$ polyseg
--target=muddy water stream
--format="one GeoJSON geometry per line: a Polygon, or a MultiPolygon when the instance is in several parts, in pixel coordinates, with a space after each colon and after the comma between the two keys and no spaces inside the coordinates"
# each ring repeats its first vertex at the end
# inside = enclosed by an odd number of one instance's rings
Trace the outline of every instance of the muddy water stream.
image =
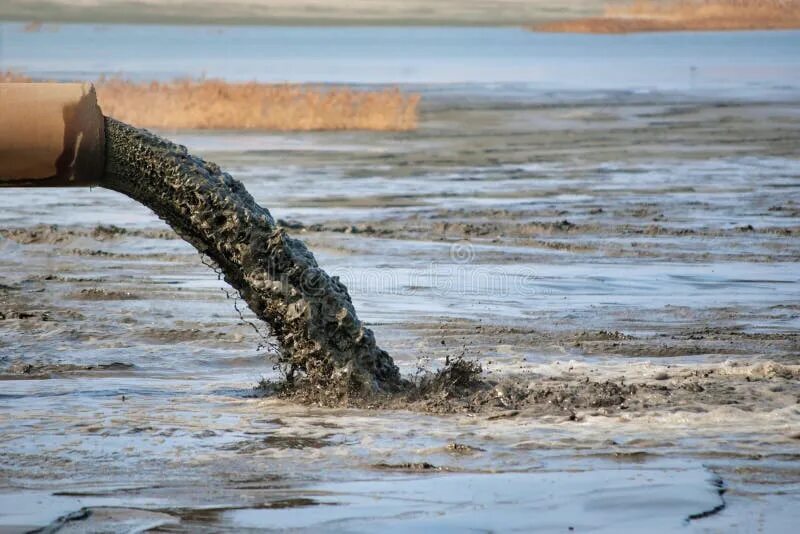
{"type": "Polygon", "coordinates": [[[404,409],[334,409],[298,405],[254,387],[263,378],[278,379],[255,319],[195,251],[146,208],[108,190],[8,190],[0,202],[0,529],[19,530],[52,525],[68,530],[138,529],[207,531],[285,528],[367,531],[444,526],[457,529],[640,531],[644,528],[706,530],[785,530],[800,518],[800,393],[798,355],[800,328],[800,115],[795,104],[745,102],[729,105],[637,100],[582,106],[448,106],[445,100],[428,110],[417,134],[338,133],[289,135],[178,132],[167,135],[235,175],[288,233],[304,239],[322,267],[348,286],[359,315],[406,376],[433,371],[459,356],[482,363],[485,379],[499,384],[465,404],[446,399],[404,409]]]}

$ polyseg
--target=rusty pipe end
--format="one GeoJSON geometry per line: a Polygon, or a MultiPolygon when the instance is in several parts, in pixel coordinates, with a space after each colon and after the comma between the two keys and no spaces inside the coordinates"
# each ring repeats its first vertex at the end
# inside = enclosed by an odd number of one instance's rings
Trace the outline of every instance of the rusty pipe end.
{"type": "Polygon", "coordinates": [[[58,187],[98,185],[104,173],[105,147],[104,117],[97,101],[94,85],[87,83],[0,83],[0,187],[22,187],[45,186],[58,187]]]}

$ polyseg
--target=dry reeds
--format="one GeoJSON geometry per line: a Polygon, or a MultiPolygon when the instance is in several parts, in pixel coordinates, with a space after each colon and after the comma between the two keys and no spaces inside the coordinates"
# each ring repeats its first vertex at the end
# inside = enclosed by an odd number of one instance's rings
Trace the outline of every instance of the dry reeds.
{"type": "MultiPolygon", "coordinates": [[[[99,103],[105,114],[139,127],[167,129],[238,129],[284,131],[341,130],[407,131],[417,128],[419,95],[403,93],[397,89],[365,91],[342,87],[320,87],[292,84],[230,83],[219,80],[180,80],[169,82],[135,83],[119,79],[101,79],[96,84],[99,103]]],[[[0,82],[23,82],[31,80],[16,73],[0,73],[0,82]]]]}
{"type": "Polygon", "coordinates": [[[97,85],[98,99],[105,113],[135,126],[178,129],[243,129],[287,131],[292,130],[359,130],[402,131],[416,129],[419,95],[406,95],[395,89],[375,91],[361,91],[343,87],[316,87],[292,84],[232,83],[216,80],[201,81],[185,80],[162,83],[155,82],[138,84],[120,80],[100,81],[97,85]]]}
{"type": "Polygon", "coordinates": [[[620,33],[654,31],[676,31],[785,29],[800,28],[800,0],[636,0],[627,4],[613,4],[606,7],[603,16],[599,17],[549,23],[535,28],[539,31],[588,33],[620,33]]]}

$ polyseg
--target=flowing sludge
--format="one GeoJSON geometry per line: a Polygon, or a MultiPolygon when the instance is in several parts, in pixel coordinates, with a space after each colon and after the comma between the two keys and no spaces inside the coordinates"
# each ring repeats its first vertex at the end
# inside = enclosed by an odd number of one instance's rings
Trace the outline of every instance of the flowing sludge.
{"type": "Polygon", "coordinates": [[[111,118],[106,118],[106,162],[103,186],[120,192],[144,204],[164,220],[184,239],[217,264],[227,282],[236,289],[254,313],[268,323],[280,346],[279,362],[285,365],[289,383],[301,376],[315,387],[321,397],[328,399],[396,389],[401,383],[399,372],[389,354],[378,347],[373,334],[358,318],[346,287],[335,277],[331,277],[320,268],[312,254],[301,241],[292,238],[276,225],[268,210],[258,205],[241,184],[214,164],[190,155],[185,148],[111,118]]]}

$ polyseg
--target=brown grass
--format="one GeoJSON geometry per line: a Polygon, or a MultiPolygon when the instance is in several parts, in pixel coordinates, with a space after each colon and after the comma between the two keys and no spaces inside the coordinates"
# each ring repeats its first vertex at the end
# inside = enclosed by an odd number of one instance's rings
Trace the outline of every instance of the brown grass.
{"type": "MultiPolygon", "coordinates": [[[[99,103],[105,114],[139,127],[167,129],[234,129],[288,131],[343,130],[406,131],[417,128],[419,95],[402,93],[397,89],[370,91],[355,90],[347,87],[321,87],[292,84],[230,83],[218,80],[180,80],[163,83],[158,82],[136,83],[119,79],[101,79],[96,84],[99,103]]],[[[14,72],[0,73],[0,82],[23,82],[31,80],[14,72]]]]}
{"type": "Polygon", "coordinates": [[[800,0],[636,0],[631,3],[607,5],[603,16],[597,17],[549,23],[533,28],[538,31],[586,33],[621,33],[655,31],[677,31],[783,29],[800,28],[800,0]]]}

